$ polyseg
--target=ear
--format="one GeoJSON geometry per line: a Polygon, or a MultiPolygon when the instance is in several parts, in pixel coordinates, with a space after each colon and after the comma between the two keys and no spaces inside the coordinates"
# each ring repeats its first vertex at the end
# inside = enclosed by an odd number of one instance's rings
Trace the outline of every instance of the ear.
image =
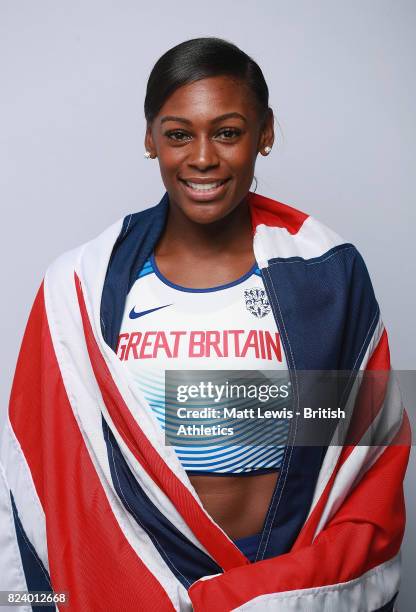
{"type": "Polygon", "coordinates": [[[152,133],[151,124],[148,123],[146,129],[144,144],[145,146],[145,150],[149,152],[150,154],[150,158],[153,159],[157,157],[153,138],[152,133]]]}
{"type": "Polygon", "coordinates": [[[275,135],[274,134],[274,116],[273,112],[271,108],[269,108],[260,133],[259,141],[258,152],[265,156],[269,154],[272,147],[273,147],[275,135]],[[269,149],[264,150],[267,146],[269,149]]]}

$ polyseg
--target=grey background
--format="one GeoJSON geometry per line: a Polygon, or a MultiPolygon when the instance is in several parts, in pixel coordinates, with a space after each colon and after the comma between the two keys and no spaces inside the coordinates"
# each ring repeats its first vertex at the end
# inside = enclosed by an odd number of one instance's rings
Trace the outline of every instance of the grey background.
{"type": "MultiPolygon", "coordinates": [[[[258,191],[314,215],[359,248],[367,263],[389,333],[393,366],[398,369],[415,369],[415,260],[414,256],[415,188],[410,164],[415,160],[415,57],[416,5],[412,0],[284,1],[210,0],[206,3],[120,0],[55,1],[0,0],[0,198],[2,213],[1,250],[1,352],[0,413],[4,414],[19,345],[29,309],[46,267],[58,254],[93,237],[121,216],[156,203],[163,192],[156,162],[143,159],[144,123],[142,109],[146,79],[155,60],[172,45],[195,36],[216,35],[234,41],[261,64],[270,87],[271,101],[281,128],[271,156],[257,160],[258,191]]],[[[416,560],[414,512],[415,502],[415,454],[406,482],[408,526],[404,547],[404,568],[399,610],[412,612],[416,591],[412,577],[416,560]]]]}

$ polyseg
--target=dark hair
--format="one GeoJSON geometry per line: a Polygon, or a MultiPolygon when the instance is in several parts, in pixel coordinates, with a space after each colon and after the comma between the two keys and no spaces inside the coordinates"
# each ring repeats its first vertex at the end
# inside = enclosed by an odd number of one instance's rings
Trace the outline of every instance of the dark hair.
{"type": "Polygon", "coordinates": [[[235,45],[220,38],[204,37],[189,40],[175,46],[162,55],[153,68],[148,80],[144,108],[146,120],[151,123],[169,97],[175,90],[184,85],[209,77],[226,75],[243,80],[254,95],[262,119],[266,117],[268,109],[269,91],[261,69],[255,61],[235,45]]]}

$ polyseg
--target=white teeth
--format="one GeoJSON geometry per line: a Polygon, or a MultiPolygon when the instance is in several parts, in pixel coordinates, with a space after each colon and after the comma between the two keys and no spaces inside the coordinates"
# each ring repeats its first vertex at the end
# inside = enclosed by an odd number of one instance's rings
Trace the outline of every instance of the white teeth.
{"type": "Polygon", "coordinates": [[[187,186],[191,187],[193,189],[200,191],[206,191],[214,189],[221,185],[224,181],[220,181],[209,183],[203,184],[195,183],[188,181],[186,181],[187,186]]]}

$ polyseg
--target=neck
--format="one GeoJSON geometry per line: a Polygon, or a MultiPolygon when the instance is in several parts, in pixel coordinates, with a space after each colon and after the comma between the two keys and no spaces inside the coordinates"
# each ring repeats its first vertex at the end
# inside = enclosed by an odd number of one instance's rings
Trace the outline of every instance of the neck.
{"type": "Polygon", "coordinates": [[[184,256],[191,255],[199,257],[213,257],[226,253],[243,253],[252,252],[252,232],[251,217],[247,197],[231,213],[224,218],[212,223],[204,224],[194,222],[184,215],[180,208],[170,202],[166,225],[156,250],[157,254],[162,257],[168,254],[178,256],[184,256]]]}

